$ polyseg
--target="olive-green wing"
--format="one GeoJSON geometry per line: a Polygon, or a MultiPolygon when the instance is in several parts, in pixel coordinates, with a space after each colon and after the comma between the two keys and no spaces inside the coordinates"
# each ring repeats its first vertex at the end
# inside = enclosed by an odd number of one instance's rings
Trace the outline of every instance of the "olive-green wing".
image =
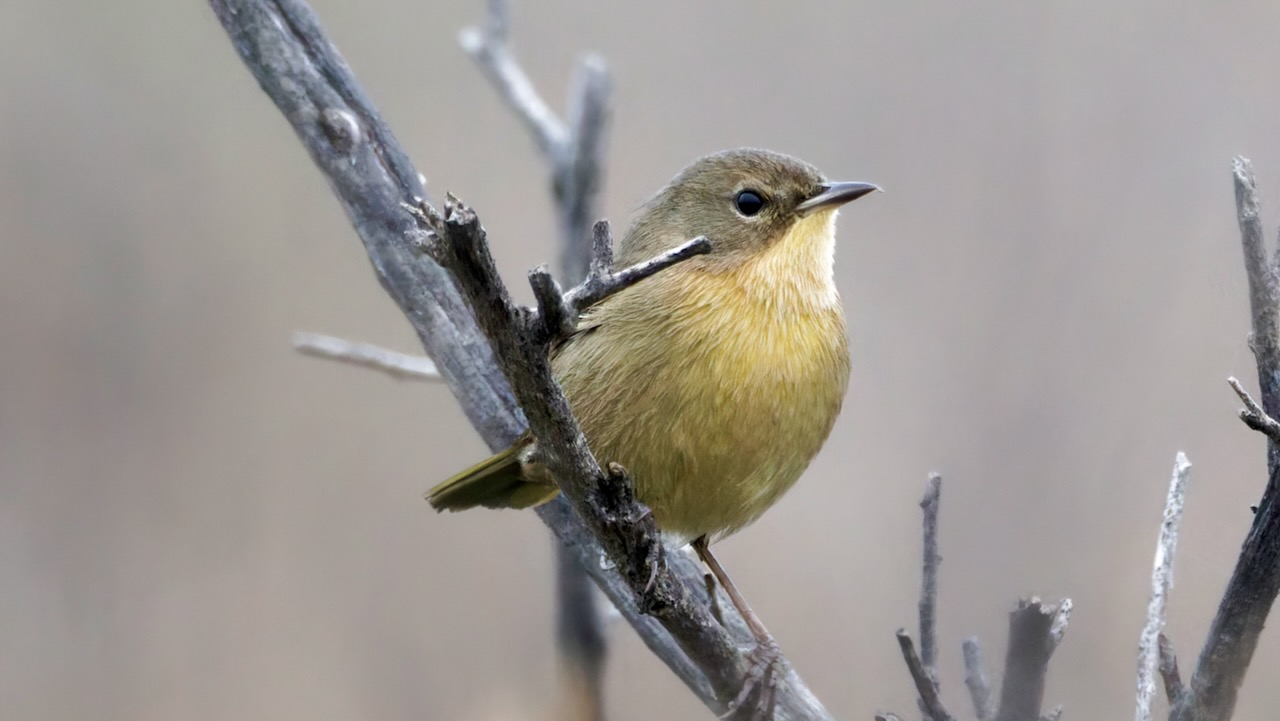
{"type": "Polygon", "coordinates": [[[527,445],[527,440],[523,439],[510,448],[440,483],[428,492],[426,498],[437,511],[459,511],[477,507],[522,509],[546,503],[558,494],[558,488],[539,482],[526,480],[523,474],[520,454],[527,445]]]}

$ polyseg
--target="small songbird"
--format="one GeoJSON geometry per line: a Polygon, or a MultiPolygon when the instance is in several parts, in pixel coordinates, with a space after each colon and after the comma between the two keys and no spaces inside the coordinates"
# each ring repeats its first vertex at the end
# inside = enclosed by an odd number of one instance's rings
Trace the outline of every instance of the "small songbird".
{"type": "MultiPolygon", "coordinates": [[[[707,155],[691,164],[647,202],[616,250],[617,267],[639,263],[700,235],[710,240],[711,252],[677,264],[594,305],[583,315],[575,333],[553,351],[552,366],[593,453],[602,463],[617,462],[631,473],[637,498],[651,508],[658,528],[683,542],[692,542],[758,634],[767,636],[708,550],[709,544],[752,523],[792,487],[828,437],[845,396],[850,370],[845,319],[833,276],[836,215],[840,206],[879,188],[864,182],[831,182],[806,162],[770,151],[743,148],[707,155]]],[[[426,496],[435,509],[455,511],[473,507],[523,508],[549,501],[559,490],[539,464],[535,441],[528,436],[509,449],[438,485],[426,496]]]]}

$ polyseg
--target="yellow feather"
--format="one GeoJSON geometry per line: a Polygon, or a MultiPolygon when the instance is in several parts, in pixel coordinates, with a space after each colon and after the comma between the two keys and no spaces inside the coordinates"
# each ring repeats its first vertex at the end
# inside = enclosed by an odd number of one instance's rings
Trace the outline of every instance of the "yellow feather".
{"type": "Polygon", "coordinates": [[[828,436],[846,391],[849,367],[844,318],[831,275],[831,259],[834,249],[834,210],[801,219],[765,252],[730,270],[720,270],[690,260],[620,294],[591,313],[592,333],[568,346],[556,358],[554,367],[595,454],[603,461],[618,461],[633,473],[638,497],[652,508],[660,528],[679,537],[724,536],[752,522],[793,485],[828,436]]]}

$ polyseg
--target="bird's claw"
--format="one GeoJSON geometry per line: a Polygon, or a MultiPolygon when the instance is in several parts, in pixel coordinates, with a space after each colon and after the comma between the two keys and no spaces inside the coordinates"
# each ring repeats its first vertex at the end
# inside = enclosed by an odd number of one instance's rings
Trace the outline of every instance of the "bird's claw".
{"type": "Polygon", "coordinates": [[[749,666],[744,678],[742,687],[721,718],[731,721],[762,721],[772,717],[776,701],[777,684],[776,677],[782,656],[780,649],[775,641],[769,639],[758,642],[749,655],[749,666]]]}

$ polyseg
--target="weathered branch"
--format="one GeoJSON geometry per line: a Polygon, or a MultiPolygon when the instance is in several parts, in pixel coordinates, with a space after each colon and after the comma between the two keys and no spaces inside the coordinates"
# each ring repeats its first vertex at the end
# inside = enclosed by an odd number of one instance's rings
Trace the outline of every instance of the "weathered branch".
{"type": "MultiPolygon", "coordinates": [[[[1062,712],[1059,706],[1042,717],[1040,713],[1048,661],[1065,633],[1071,610],[1071,600],[1065,599],[1055,606],[1043,607],[1038,599],[1021,600],[1010,616],[1010,635],[999,710],[993,710],[990,685],[982,663],[980,646],[976,636],[963,641],[966,682],[978,721],[1027,721],[1055,718],[1062,712]]],[[[936,647],[937,574],[941,559],[938,550],[937,532],[942,478],[936,473],[930,475],[924,497],[920,503],[923,519],[923,574],[921,596],[918,606],[923,648],[936,647]]],[[[919,708],[927,721],[949,721],[953,719],[942,704],[937,672],[925,656],[917,656],[911,637],[903,630],[899,630],[897,636],[901,650],[917,691],[919,708]]]]}
{"type": "MultiPolygon", "coordinates": [[[[562,224],[559,275],[572,283],[582,279],[592,261],[592,244],[585,231],[586,223],[598,216],[597,203],[603,175],[604,140],[608,123],[608,75],[602,62],[594,61],[574,74],[568,132],[553,154],[543,153],[548,160],[555,206],[562,224]]],[[[565,718],[580,721],[601,721],[605,718],[603,684],[607,649],[603,619],[587,572],[573,555],[573,550],[557,542],[555,546],[557,603],[556,624],[557,647],[565,689],[565,718]]],[[[508,1],[490,0],[487,32],[473,31],[473,46],[482,43],[505,49],[510,26],[508,1]]],[[[538,117],[557,126],[552,134],[559,133],[560,122],[551,114],[531,83],[525,82],[525,94],[534,104],[531,109],[508,100],[508,104],[526,122],[538,117]]],[[[518,64],[508,54],[505,67],[519,70],[518,64]]],[[[537,133],[532,133],[535,143],[545,148],[537,133]]],[[[492,58],[489,54],[471,55],[478,60],[492,58]]],[[[491,80],[500,76],[495,72],[485,72],[491,80]]],[[[504,86],[494,83],[501,94],[504,86]]]]}
{"type": "Polygon", "coordinates": [[[1280,442],[1280,423],[1266,413],[1263,409],[1248,393],[1236,378],[1230,376],[1227,381],[1245,406],[1238,414],[1242,421],[1250,428],[1264,434],[1273,442],[1280,442]]]}
{"type": "Polygon", "coordinates": [[[488,23],[484,29],[466,28],[459,33],[459,42],[485,74],[515,115],[523,121],[541,151],[548,156],[554,156],[564,147],[568,133],[564,125],[540,96],[523,70],[510,54],[507,45],[509,21],[509,9],[507,0],[489,0],[488,23]]]}
{"type": "Polygon", "coordinates": [[[917,691],[919,700],[924,711],[932,721],[955,721],[945,708],[942,702],[935,677],[925,666],[917,654],[910,636],[904,629],[900,629],[896,634],[901,651],[917,691]]]}
{"type": "Polygon", "coordinates": [[[1176,456],[1154,558],[1151,585],[1151,592],[1146,622],[1140,637],[1137,682],[1135,721],[1149,721],[1152,717],[1152,704],[1156,691],[1155,675],[1161,659],[1161,639],[1166,620],[1166,609],[1169,593],[1173,583],[1173,566],[1188,476],[1191,465],[1183,452],[1178,452],[1176,456]]]}
{"type": "Polygon", "coordinates": [[[1158,637],[1159,664],[1158,669],[1163,681],[1167,699],[1171,708],[1176,708],[1181,702],[1182,696],[1185,690],[1181,678],[1176,655],[1171,642],[1165,634],[1161,633],[1158,637]]]}
{"type": "MultiPolygon", "coordinates": [[[[509,4],[504,0],[489,0],[489,20],[485,28],[466,28],[460,34],[460,42],[513,113],[523,122],[538,148],[551,165],[553,190],[563,237],[585,238],[595,215],[597,198],[603,184],[603,151],[611,83],[603,61],[594,55],[587,55],[579,59],[573,75],[566,123],[560,120],[541,97],[509,49],[509,4]]],[[[561,266],[570,271],[569,278],[583,273],[582,258],[566,245],[562,252],[561,266]]]]}
{"type": "MultiPolygon", "coordinates": [[[[297,0],[209,0],[239,54],[292,126],[342,203],[365,246],[381,283],[402,309],[474,425],[492,449],[508,447],[529,427],[547,450],[548,467],[564,482],[567,498],[541,506],[538,513],[575,555],[646,642],[708,706],[720,712],[743,684],[746,664],[737,642],[749,638],[733,608],[723,608],[728,631],[711,616],[700,569],[682,553],[662,548],[649,517],[641,512],[620,472],[603,473],[594,463],[535,344],[513,344],[519,333],[482,333],[472,313],[477,312],[491,331],[498,327],[529,329],[530,313],[509,306],[477,307],[475,288],[464,299],[452,282],[473,286],[476,279],[460,278],[420,255],[421,230],[402,206],[424,196],[419,176],[304,2],[297,0]],[[643,599],[652,618],[638,612],[637,599],[643,599]],[[517,399],[504,373],[516,380],[517,399]],[[586,520],[569,510],[569,500],[586,520]],[[505,353],[500,364],[492,349],[505,353]]],[[[825,710],[786,663],[779,675],[775,718],[829,718],[825,710]]],[[[473,214],[453,204],[441,219],[450,229],[445,235],[482,237],[473,214]]],[[[461,262],[455,270],[476,266],[461,262]]]]}
{"type": "Polygon", "coordinates": [[[440,380],[441,376],[435,364],[430,358],[402,353],[372,344],[352,341],[320,334],[297,332],[292,337],[293,348],[304,355],[341,362],[381,371],[394,378],[402,380],[440,380]]]}
{"type": "Polygon", "coordinates": [[[981,647],[977,637],[970,637],[963,641],[962,648],[965,670],[965,680],[978,721],[987,721],[993,717],[992,693],[990,683],[982,658],[981,647]]]}
{"type": "MultiPolygon", "coordinates": [[[[1261,391],[1261,406],[1270,418],[1280,417],[1280,278],[1276,265],[1280,258],[1269,259],[1266,247],[1255,178],[1250,162],[1241,156],[1233,159],[1233,175],[1239,224],[1249,289],[1251,325],[1250,345],[1254,352],[1261,391]]],[[[1277,441],[1268,440],[1268,468],[1273,476],[1280,464],[1277,441]]]]}
{"type": "Polygon", "coordinates": [[[998,721],[1021,721],[1040,718],[1048,662],[1062,639],[1068,623],[1072,605],[1068,598],[1054,605],[1045,606],[1038,598],[1020,600],[1010,615],[1008,648],[1002,685],[1000,706],[994,717],[998,721]]]}
{"type": "Polygon", "coordinates": [[[1248,160],[1237,157],[1233,163],[1233,175],[1246,271],[1249,281],[1252,330],[1249,343],[1254,351],[1262,397],[1260,414],[1241,387],[1236,389],[1247,407],[1240,417],[1268,435],[1268,481],[1196,665],[1194,673],[1171,712],[1171,721],[1225,721],[1230,718],[1266,619],[1280,589],[1280,457],[1277,453],[1278,444],[1268,430],[1280,411],[1280,293],[1276,257],[1269,258],[1265,248],[1255,180],[1248,160]]]}
{"type": "MultiPolygon", "coordinates": [[[[704,237],[700,236],[687,241],[652,258],[615,272],[609,266],[602,263],[591,262],[587,276],[582,283],[563,294],[565,304],[575,317],[587,308],[624,288],[631,286],[691,257],[708,252],[712,244],[704,237]]],[[[612,240],[609,225],[605,220],[595,224],[593,232],[593,248],[606,249],[603,256],[612,260],[612,240]]]]}
{"type": "Polygon", "coordinates": [[[938,551],[937,530],[941,483],[941,476],[935,473],[929,477],[925,494],[921,502],[923,529],[923,568],[921,593],[918,605],[918,618],[921,641],[921,661],[936,681],[936,613],[938,568],[941,561],[938,551]]]}

